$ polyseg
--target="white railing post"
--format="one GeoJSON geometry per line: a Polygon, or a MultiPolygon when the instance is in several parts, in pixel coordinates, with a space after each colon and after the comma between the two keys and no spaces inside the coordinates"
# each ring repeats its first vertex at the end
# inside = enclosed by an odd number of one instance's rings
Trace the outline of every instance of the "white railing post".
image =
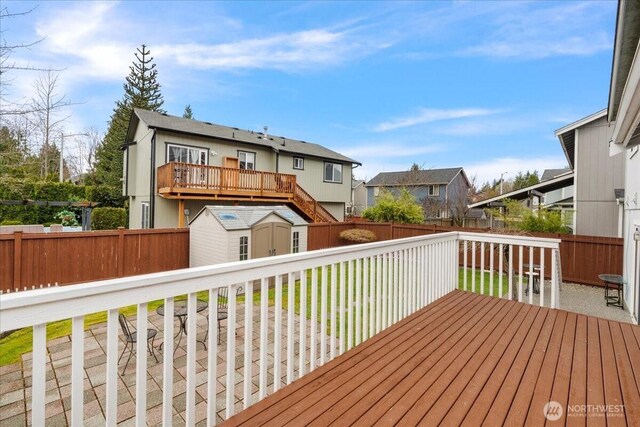
{"type": "Polygon", "coordinates": [[[117,423],[117,397],[118,375],[117,371],[118,347],[118,321],[119,309],[110,309],[107,313],[107,352],[106,375],[105,381],[106,383],[106,403],[105,420],[107,426],[115,426],[117,423]]]}
{"type": "Polygon", "coordinates": [[[47,353],[46,344],[46,323],[33,325],[33,347],[32,370],[32,426],[40,425],[45,426],[45,401],[46,379],[46,357],[47,353]]]}

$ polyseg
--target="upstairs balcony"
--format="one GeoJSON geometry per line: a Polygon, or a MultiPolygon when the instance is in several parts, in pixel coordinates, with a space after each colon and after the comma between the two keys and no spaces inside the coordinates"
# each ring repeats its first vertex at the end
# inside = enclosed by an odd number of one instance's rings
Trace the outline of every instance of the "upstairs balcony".
{"type": "Polygon", "coordinates": [[[630,326],[555,310],[560,301],[559,240],[451,232],[259,259],[0,296],[0,332],[29,327],[33,332],[33,354],[22,359],[21,374],[9,373],[28,387],[23,392],[24,421],[41,426],[57,417],[75,426],[93,422],[110,426],[128,420],[137,424],[213,424],[283,425],[289,422],[315,422],[321,425],[364,417],[367,424],[388,420],[417,424],[429,410],[442,420],[481,420],[488,414],[499,414],[503,422],[543,422],[542,400],[553,397],[563,404],[623,404],[631,421],[640,407],[633,374],[639,355],[634,337],[640,334],[630,326]],[[138,331],[157,330],[150,355],[147,340],[138,340],[131,359],[117,318],[122,311],[138,331]],[[47,342],[47,324],[71,318],[72,336],[47,342]],[[85,332],[84,323],[97,313],[104,313],[105,322],[85,332]],[[589,390],[599,388],[601,394],[586,394],[588,372],[589,390]],[[537,295],[533,281],[535,274],[539,278],[537,295]],[[587,358],[586,335],[590,337],[587,358]]]}
{"type": "Polygon", "coordinates": [[[315,222],[333,222],[338,221],[330,213],[297,183],[295,175],[222,167],[185,163],[170,162],[157,168],[157,191],[160,196],[171,199],[232,200],[243,200],[285,203],[290,205],[310,221],[315,222]]]}

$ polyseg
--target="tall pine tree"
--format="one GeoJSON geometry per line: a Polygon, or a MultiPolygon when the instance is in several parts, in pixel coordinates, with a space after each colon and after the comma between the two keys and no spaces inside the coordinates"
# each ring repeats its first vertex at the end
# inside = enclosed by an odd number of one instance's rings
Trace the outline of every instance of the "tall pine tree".
{"type": "Polygon", "coordinates": [[[149,49],[143,44],[135,54],[135,59],[130,67],[130,72],[124,84],[124,97],[118,101],[111,117],[108,130],[101,144],[96,151],[95,179],[97,184],[109,186],[109,193],[116,198],[122,196],[123,159],[123,153],[120,149],[125,140],[131,115],[134,108],[140,108],[160,112],[165,112],[161,108],[164,102],[157,79],[157,70],[149,49]]]}

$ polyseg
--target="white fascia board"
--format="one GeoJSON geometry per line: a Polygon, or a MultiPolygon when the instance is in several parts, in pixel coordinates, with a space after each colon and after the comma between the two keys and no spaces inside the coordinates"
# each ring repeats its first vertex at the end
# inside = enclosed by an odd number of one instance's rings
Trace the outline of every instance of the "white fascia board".
{"type": "Polygon", "coordinates": [[[576,121],[569,124],[555,131],[554,134],[560,139],[561,135],[569,131],[573,130],[607,115],[607,111],[606,107],[605,109],[599,111],[576,121]]]}
{"type": "Polygon", "coordinates": [[[640,123],[640,61],[639,56],[640,44],[636,50],[634,58],[623,92],[618,109],[617,117],[615,122],[610,145],[610,155],[616,154],[629,147],[630,138],[640,123]]]}

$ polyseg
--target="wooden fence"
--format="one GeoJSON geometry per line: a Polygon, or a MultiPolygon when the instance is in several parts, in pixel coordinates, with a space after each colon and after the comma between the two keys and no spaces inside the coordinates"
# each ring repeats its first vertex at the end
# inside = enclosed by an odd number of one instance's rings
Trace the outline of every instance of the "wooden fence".
{"type": "MultiPolygon", "coordinates": [[[[562,276],[564,281],[585,284],[603,286],[602,282],[597,278],[600,273],[622,274],[623,262],[623,239],[619,238],[547,233],[526,233],[530,236],[556,238],[561,239],[560,250],[561,256],[562,276]]],[[[434,225],[415,225],[384,223],[354,222],[344,222],[342,223],[329,223],[309,224],[307,247],[311,250],[347,245],[351,243],[339,239],[339,235],[342,231],[355,228],[369,230],[375,233],[378,241],[453,231],[482,232],[491,232],[489,228],[468,228],[434,225]]],[[[488,269],[488,255],[485,264],[488,269]]]]}
{"type": "Polygon", "coordinates": [[[0,235],[0,291],[4,292],[43,287],[55,284],[62,285],[186,268],[189,266],[189,229],[168,229],[130,230],[121,229],[110,231],[43,233],[17,233],[0,235]]]}

